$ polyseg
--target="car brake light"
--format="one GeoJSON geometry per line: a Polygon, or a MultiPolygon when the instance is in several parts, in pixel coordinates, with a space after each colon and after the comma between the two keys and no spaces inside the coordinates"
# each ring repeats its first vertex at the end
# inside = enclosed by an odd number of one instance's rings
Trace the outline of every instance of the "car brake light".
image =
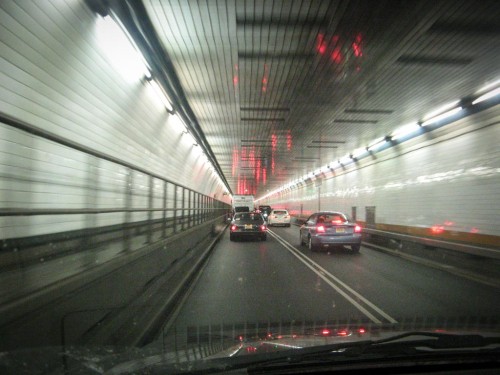
{"type": "Polygon", "coordinates": [[[231,231],[236,231],[237,227],[236,225],[232,225],[231,227],[231,231]]]}
{"type": "Polygon", "coordinates": [[[317,232],[321,233],[325,233],[325,227],[321,225],[319,225],[319,227],[318,225],[316,229],[317,231],[317,232]]]}
{"type": "Polygon", "coordinates": [[[356,224],[354,232],[356,233],[360,233],[362,230],[361,226],[357,225],[356,224]]]}
{"type": "Polygon", "coordinates": [[[260,228],[261,231],[266,231],[266,226],[265,225],[261,225],[260,228]]]}
{"type": "Polygon", "coordinates": [[[357,332],[359,333],[357,334],[364,334],[366,333],[366,329],[365,329],[362,327],[360,327],[357,332]]]}
{"type": "Polygon", "coordinates": [[[343,223],[343,221],[339,219],[335,220],[333,220],[332,223],[338,225],[343,223]]]}

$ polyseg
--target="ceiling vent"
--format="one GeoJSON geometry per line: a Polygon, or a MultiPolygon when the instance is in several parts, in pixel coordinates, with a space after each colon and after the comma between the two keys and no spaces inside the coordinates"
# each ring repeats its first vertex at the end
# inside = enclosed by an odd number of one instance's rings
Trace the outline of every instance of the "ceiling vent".
{"type": "Polygon", "coordinates": [[[378,109],[345,109],[344,113],[355,114],[391,114],[395,111],[392,110],[378,109]]]}
{"type": "Polygon", "coordinates": [[[469,64],[474,60],[471,58],[464,58],[458,57],[442,56],[410,55],[401,55],[397,60],[398,63],[407,64],[435,65],[441,65],[464,66],[469,64]]]}

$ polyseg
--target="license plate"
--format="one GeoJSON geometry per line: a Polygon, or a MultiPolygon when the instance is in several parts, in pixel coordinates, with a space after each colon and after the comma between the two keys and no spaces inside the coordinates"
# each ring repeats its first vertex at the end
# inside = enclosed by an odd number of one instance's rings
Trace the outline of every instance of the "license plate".
{"type": "Polygon", "coordinates": [[[336,228],[336,233],[345,233],[345,228],[336,228]]]}
{"type": "Polygon", "coordinates": [[[244,229],[251,229],[254,227],[250,224],[245,224],[244,227],[244,229]]]}

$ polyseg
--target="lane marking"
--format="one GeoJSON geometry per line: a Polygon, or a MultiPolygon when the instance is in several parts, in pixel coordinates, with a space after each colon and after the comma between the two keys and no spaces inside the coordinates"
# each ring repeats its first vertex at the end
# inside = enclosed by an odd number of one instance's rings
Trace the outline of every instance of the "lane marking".
{"type": "Polygon", "coordinates": [[[382,323],[382,321],[377,318],[356,300],[351,296],[355,297],[381,316],[391,323],[397,323],[397,321],[381,309],[329,272],[304,254],[302,253],[281,237],[274,232],[268,230],[268,233],[272,236],[279,242],[298,259],[320,277],[329,285],[348,300],[353,305],[375,323],[382,323]],[[342,290],[342,286],[346,291],[342,290]]]}

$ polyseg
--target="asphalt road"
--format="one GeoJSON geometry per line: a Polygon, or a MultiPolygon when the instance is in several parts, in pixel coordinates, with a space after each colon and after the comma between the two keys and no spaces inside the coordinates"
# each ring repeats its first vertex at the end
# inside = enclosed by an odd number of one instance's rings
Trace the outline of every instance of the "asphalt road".
{"type": "Polygon", "coordinates": [[[374,323],[395,323],[415,319],[438,319],[442,322],[500,316],[500,301],[498,289],[480,284],[453,274],[374,250],[362,247],[358,254],[351,253],[348,248],[319,252],[311,252],[304,246],[299,246],[298,227],[294,226],[288,228],[270,228],[267,241],[250,240],[233,242],[229,240],[229,232],[225,233],[196,284],[180,309],[174,324],[168,329],[167,336],[194,326],[226,325],[259,322],[277,322],[312,321],[316,322],[359,321],[374,323]]]}

